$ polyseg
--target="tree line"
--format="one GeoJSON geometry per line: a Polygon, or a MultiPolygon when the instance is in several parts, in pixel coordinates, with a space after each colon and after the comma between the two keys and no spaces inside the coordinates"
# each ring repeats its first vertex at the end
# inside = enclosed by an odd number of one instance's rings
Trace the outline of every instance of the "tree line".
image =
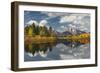
{"type": "Polygon", "coordinates": [[[33,22],[33,24],[25,27],[24,30],[24,34],[27,35],[33,36],[37,35],[44,36],[56,36],[52,29],[52,27],[47,28],[46,26],[36,26],[33,22]]]}

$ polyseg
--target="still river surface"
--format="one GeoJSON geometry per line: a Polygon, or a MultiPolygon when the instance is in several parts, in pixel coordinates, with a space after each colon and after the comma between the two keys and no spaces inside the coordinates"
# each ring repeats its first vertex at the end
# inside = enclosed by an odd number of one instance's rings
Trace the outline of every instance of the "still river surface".
{"type": "Polygon", "coordinates": [[[25,49],[24,54],[24,61],[41,61],[56,60],[63,60],[78,59],[86,59],[90,58],[90,44],[89,42],[87,43],[71,42],[68,42],[63,40],[59,40],[61,41],[57,41],[52,43],[34,43],[36,42],[26,44],[24,45],[25,49]]]}

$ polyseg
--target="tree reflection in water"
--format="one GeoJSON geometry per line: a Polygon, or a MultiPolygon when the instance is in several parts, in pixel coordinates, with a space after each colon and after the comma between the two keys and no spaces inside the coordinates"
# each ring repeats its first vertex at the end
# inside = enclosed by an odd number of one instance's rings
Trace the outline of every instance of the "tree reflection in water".
{"type": "Polygon", "coordinates": [[[25,55],[24,57],[25,61],[35,61],[36,60],[37,61],[41,61],[36,58],[37,56],[38,58],[38,55],[44,58],[42,59],[45,60],[54,60],[59,59],[57,60],[66,59],[72,59],[76,58],[74,59],[85,58],[89,58],[90,56],[89,39],[86,43],[74,42],[70,42],[62,40],[60,40],[55,42],[49,43],[45,43],[39,42],[41,43],[31,42],[25,42],[25,46],[24,44],[25,50],[25,54],[29,55],[30,58],[31,56],[31,60],[28,58],[27,59],[25,55]],[[54,57],[55,55],[57,55],[55,56],[60,58],[56,58],[54,57]],[[86,48],[86,52],[85,50],[86,48]]]}
{"type": "Polygon", "coordinates": [[[42,54],[46,54],[48,52],[52,51],[53,46],[56,46],[57,43],[27,43],[29,44],[25,44],[25,51],[31,53],[32,53],[33,56],[36,56],[38,53],[42,55],[42,54]]]}

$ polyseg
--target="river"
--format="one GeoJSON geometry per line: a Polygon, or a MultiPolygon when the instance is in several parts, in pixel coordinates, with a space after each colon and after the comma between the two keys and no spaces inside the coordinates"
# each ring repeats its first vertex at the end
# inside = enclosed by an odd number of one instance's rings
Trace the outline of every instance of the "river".
{"type": "Polygon", "coordinates": [[[34,43],[36,42],[26,44],[24,45],[25,49],[24,54],[24,61],[41,61],[56,60],[63,60],[78,59],[86,59],[90,58],[90,43],[88,43],[90,42],[86,43],[82,44],[84,43],[75,42],[61,41],[58,42],[57,40],[56,42],[50,43],[34,43]]]}

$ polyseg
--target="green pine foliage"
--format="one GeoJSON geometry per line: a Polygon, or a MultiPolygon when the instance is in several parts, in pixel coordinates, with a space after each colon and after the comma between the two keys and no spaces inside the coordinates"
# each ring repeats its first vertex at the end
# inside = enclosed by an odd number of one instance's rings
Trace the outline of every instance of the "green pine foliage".
{"type": "Polygon", "coordinates": [[[25,35],[36,36],[34,35],[47,36],[55,36],[55,34],[52,30],[52,27],[49,27],[49,29],[45,26],[36,26],[33,22],[33,24],[26,27],[25,28],[25,35]]]}

